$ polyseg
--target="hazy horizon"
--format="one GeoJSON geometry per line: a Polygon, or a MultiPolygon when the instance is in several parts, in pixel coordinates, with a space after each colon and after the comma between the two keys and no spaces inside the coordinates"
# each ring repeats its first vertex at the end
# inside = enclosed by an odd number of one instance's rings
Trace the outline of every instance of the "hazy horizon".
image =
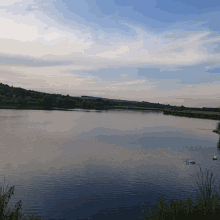
{"type": "Polygon", "coordinates": [[[218,21],[220,17],[220,2],[216,0],[205,1],[175,0],[169,0],[165,2],[161,0],[141,1],[110,0],[105,2],[100,0],[83,0],[79,1],[69,0],[9,0],[0,4],[0,21],[3,25],[0,35],[1,50],[0,55],[0,82],[16,87],[50,93],[55,93],[72,96],[83,95],[102,97],[107,98],[150,102],[174,105],[183,105],[187,107],[220,107],[220,34],[218,21]]]}

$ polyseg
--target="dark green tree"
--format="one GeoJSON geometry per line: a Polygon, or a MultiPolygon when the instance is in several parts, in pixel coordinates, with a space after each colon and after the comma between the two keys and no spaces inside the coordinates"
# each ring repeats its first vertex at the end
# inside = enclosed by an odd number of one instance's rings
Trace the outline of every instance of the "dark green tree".
{"type": "Polygon", "coordinates": [[[89,109],[93,109],[94,108],[94,104],[90,101],[88,101],[87,104],[87,108],[89,109]]]}
{"type": "Polygon", "coordinates": [[[65,100],[64,98],[63,104],[64,108],[70,108],[70,100],[66,98],[65,100]]]}
{"type": "Polygon", "coordinates": [[[58,108],[63,108],[64,107],[63,102],[60,98],[57,103],[58,108]]]}
{"type": "Polygon", "coordinates": [[[43,108],[46,110],[51,110],[53,105],[53,99],[50,95],[46,95],[43,99],[43,108]]]}
{"type": "Polygon", "coordinates": [[[186,107],[182,105],[180,108],[181,110],[185,110],[186,108],[186,107]]]}
{"type": "Polygon", "coordinates": [[[23,99],[25,97],[26,93],[24,89],[20,88],[12,88],[11,92],[15,94],[17,98],[18,97],[21,96],[23,99]]]}
{"type": "Polygon", "coordinates": [[[82,108],[85,109],[87,108],[87,103],[88,102],[84,101],[82,103],[82,108]]]}
{"type": "Polygon", "coordinates": [[[27,100],[24,99],[20,96],[19,95],[18,102],[21,106],[27,106],[27,100]]]}
{"type": "Polygon", "coordinates": [[[96,102],[102,102],[104,101],[100,98],[96,99],[96,102]]]}
{"type": "Polygon", "coordinates": [[[37,100],[37,104],[40,106],[43,106],[43,99],[38,98],[37,100]]]}
{"type": "Polygon", "coordinates": [[[95,102],[94,104],[94,108],[97,110],[103,110],[104,108],[104,104],[101,102],[95,102]]]}
{"type": "Polygon", "coordinates": [[[69,108],[75,108],[76,106],[76,101],[72,99],[70,99],[69,102],[69,108]]]}
{"type": "Polygon", "coordinates": [[[75,100],[68,98],[63,99],[65,100],[58,100],[58,103],[57,104],[59,108],[75,108],[76,104],[76,101],[75,100]]]}

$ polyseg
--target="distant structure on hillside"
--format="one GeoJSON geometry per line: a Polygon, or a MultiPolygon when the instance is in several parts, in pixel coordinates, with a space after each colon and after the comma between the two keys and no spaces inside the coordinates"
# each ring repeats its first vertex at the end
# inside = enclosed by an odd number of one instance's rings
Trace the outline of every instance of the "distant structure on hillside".
{"type": "Polygon", "coordinates": [[[82,99],[97,99],[97,97],[89,96],[81,96],[82,99]]]}

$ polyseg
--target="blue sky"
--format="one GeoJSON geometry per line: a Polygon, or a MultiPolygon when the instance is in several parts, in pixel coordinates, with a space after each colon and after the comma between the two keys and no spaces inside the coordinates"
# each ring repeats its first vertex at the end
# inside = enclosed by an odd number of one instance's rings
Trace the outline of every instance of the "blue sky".
{"type": "Polygon", "coordinates": [[[70,0],[10,0],[0,2],[0,21],[3,25],[0,35],[1,50],[0,55],[0,81],[17,87],[53,93],[69,94],[73,96],[80,95],[87,95],[111,98],[164,103],[174,105],[196,106],[200,107],[207,106],[216,107],[220,106],[220,30],[219,26],[220,14],[220,2],[216,0],[203,1],[191,0],[153,0],[149,1],[139,0],[82,0],[78,1],[70,0]]]}

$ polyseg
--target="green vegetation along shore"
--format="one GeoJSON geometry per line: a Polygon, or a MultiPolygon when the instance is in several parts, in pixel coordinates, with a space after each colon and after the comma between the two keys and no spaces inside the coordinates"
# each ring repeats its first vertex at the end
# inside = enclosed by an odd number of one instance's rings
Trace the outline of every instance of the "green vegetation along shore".
{"type": "Polygon", "coordinates": [[[173,200],[172,198],[169,204],[164,203],[164,200],[162,196],[158,199],[158,210],[154,210],[150,208],[146,208],[143,204],[144,209],[143,212],[145,213],[144,218],[140,216],[140,219],[151,220],[187,220],[204,219],[215,220],[220,218],[220,183],[219,186],[219,190],[217,191],[214,185],[213,173],[207,170],[203,173],[200,166],[200,173],[197,173],[198,178],[196,181],[198,188],[196,196],[196,202],[194,203],[190,197],[186,200],[173,200]],[[146,214],[146,211],[150,211],[150,214],[146,214]]]}
{"type": "Polygon", "coordinates": [[[191,111],[187,110],[183,111],[167,110],[164,110],[164,114],[167,115],[182,116],[187,117],[198,118],[207,119],[220,120],[220,114],[219,112],[207,111],[191,111]]]}
{"type": "Polygon", "coordinates": [[[75,97],[67,95],[56,94],[52,94],[19,88],[0,83],[0,109],[22,109],[45,110],[62,110],[85,109],[103,110],[116,109],[126,110],[155,111],[161,111],[167,114],[178,116],[209,119],[220,120],[220,108],[202,108],[179,106],[174,106],[156,103],[132,101],[116,99],[101,98],[97,97],[87,96],[75,97]]]}

